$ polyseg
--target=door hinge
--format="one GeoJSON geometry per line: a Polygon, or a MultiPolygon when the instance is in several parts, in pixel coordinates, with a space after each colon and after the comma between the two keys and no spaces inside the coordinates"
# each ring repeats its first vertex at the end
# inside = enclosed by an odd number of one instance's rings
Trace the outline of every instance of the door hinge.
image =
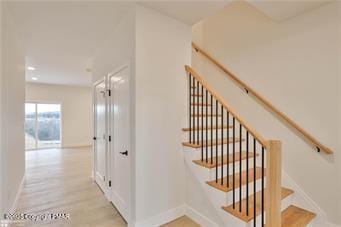
{"type": "Polygon", "coordinates": [[[94,137],[93,136],[93,140],[96,140],[98,138],[94,137]]]}
{"type": "Polygon", "coordinates": [[[109,180],[109,187],[111,187],[111,180],[109,180]]]}
{"type": "Polygon", "coordinates": [[[111,90],[109,88],[108,93],[108,95],[111,96],[111,90]]]}
{"type": "Polygon", "coordinates": [[[111,136],[109,136],[109,142],[111,142],[111,136]]]}

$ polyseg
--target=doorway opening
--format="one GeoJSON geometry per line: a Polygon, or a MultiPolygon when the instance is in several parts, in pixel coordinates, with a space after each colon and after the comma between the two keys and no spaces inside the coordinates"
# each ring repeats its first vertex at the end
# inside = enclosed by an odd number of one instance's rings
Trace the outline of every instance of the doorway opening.
{"type": "Polygon", "coordinates": [[[25,149],[28,150],[40,149],[51,148],[56,148],[61,147],[61,104],[45,103],[38,103],[30,102],[25,104],[25,149]]]}

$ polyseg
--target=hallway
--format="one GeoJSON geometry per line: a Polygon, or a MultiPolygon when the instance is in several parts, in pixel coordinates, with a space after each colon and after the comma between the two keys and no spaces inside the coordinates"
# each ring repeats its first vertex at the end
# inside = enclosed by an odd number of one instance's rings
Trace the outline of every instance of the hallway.
{"type": "MultiPolygon", "coordinates": [[[[26,176],[21,195],[19,199],[17,213],[43,214],[58,213],[66,213],[70,215],[70,220],[50,221],[36,223],[35,226],[103,226],[122,227],[127,225],[112,204],[107,201],[102,192],[96,184],[92,182],[91,175],[91,148],[88,147],[73,149],[59,149],[37,150],[26,152],[26,176]]],[[[15,226],[33,226],[33,223],[19,223],[15,226]]]]}

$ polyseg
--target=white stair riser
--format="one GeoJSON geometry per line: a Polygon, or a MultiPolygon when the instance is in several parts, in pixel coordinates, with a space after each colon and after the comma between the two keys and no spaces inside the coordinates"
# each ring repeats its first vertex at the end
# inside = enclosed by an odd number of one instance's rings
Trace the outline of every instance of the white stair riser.
{"type": "MultiPolygon", "coordinates": [[[[224,204],[231,205],[233,202],[233,190],[228,192],[226,197],[227,199],[227,203],[224,204]]],[[[240,202],[240,188],[236,188],[235,191],[235,198],[236,204],[239,200],[240,202]]],[[[261,191],[262,182],[261,179],[258,179],[256,182],[256,192],[261,191]]],[[[242,189],[242,199],[246,198],[247,192],[246,194],[247,185],[243,185],[241,189],[242,189]]],[[[250,182],[248,185],[249,189],[249,196],[253,194],[254,192],[253,193],[254,182],[250,182]]],[[[264,187],[266,184],[266,178],[264,178],[264,187]]]]}
{"type": "MultiPolygon", "coordinates": [[[[193,164],[193,160],[200,158],[200,149],[195,149],[187,147],[184,147],[185,156],[186,162],[188,166],[190,171],[192,171],[205,190],[206,193],[222,219],[224,222],[226,227],[253,227],[253,222],[246,223],[243,221],[228,213],[221,208],[224,205],[228,205],[232,204],[232,200],[233,192],[231,191],[228,193],[219,190],[205,183],[211,179],[212,175],[211,170],[202,167],[194,163],[193,164]]],[[[291,203],[292,199],[292,195],[282,201],[282,210],[286,209],[291,203]]],[[[261,191],[261,178],[256,183],[256,191],[261,191]]],[[[246,184],[242,188],[242,199],[246,197],[246,184]]],[[[253,181],[249,185],[249,193],[253,195],[253,181]]],[[[240,201],[239,200],[239,187],[236,191],[236,202],[240,201]]],[[[260,217],[257,217],[257,226],[261,226],[260,223],[260,217]]],[[[260,161],[260,156],[257,157],[257,163],[261,162],[260,161]]],[[[239,165],[236,165],[236,170],[239,168],[239,165]]],[[[264,183],[266,186],[266,177],[264,183]]],[[[242,165],[247,166],[244,165],[245,159],[242,165]]]]}
{"type": "MultiPolygon", "coordinates": [[[[285,209],[291,205],[293,199],[293,195],[291,195],[282,200],[281,205],[281,211],[285,210],[285,209]]],[[[261,216],[262,215],[258,215],[256,219],[256,226],[261,226],[262,221],[261,216]]],[[[253,227],[254,225],[254,220],[253,220],[248,223],[247,227],[253,227]]],[[[264,222],[266,219],[266,211],[264,214],[264,222]]]]}
{"type": "MultiPolygon", "coordinates": [[[[221,131],[221,129],[218,129],[218,137],[215,130],[212,131],[212,137],[211,134],[211,130],[208,130],[207,133],[207,140],[206,137],[206,133],[205,129],[204,131],[199,131],[199,135],[193,131],[192,132],[192,139],[195,139],[197,142],[199,137],[199,141],[205,140],[204,141],[208,140],[212,140],[213,137],[213,140],[217,138],[222,138],[221,131]],[[201,133],[203,132],[203,134],[201,133]]],[[[183,141],[189,141],[189,132],[184,132],[182,137],[183,139],[183,141]]],[[[227,133],[225,128],[224,131],[223,138],[228,138],[227,133]]],[[[230,132],[229,136],[231,139],[233,135],[232,132],[230,132]]],[[[235,136],[235,138],[239,138],[239,134],[236,133],[235,136]]],[[[244,141],[245,139],[245,135],[243,135],[244,141]]],[[[250,146],[251,144],[251,136],[250,138],[250,146]]]]}
{"type": "MultiPolygon", "coordinates": [[[[218,178],[221,178],[221,170],[223,167],[223,177],[226,177],[227,175],[227,166],[226,164],[222,166],[218,166],[218,178]]],[[[211,168],[213,169],[208,169],[210,172],[210,179],[213,180],[215,179],[216,175],[216,168],[211,168]]],[[[239,173],[240,171],[240,163],[241,162],[237,161],[235,163],[235,173],[239,173]]],[[[241,165],[242,171],[246,170],[246,159],[244,160],[242,160],[241,165]]],[[[233,171],[233,163],[229,163],[229,174],[232,175],[233,171]]],[[[253,158],[251,159],[249,159],[249,168],[253,167],[253,158]]],[[[257,167],[257,163],[256,161],[256,165],[257,167]]]]}
{"type": "MultiPolygon", "coordinates": [[[[189,151],[193,154],[192,155],[193,160],[200,160],[202,155],[201,148],[196,149],[196,148],[185,147],[187,148],[185,149],[189,151]]],[[[257,152],[258,155],[256,159],[256,166],[261,166],[261,156],[259,153],[261,152],[257,152]]],[[[253,158],[250,158],[249,161],[249,167],[252,167],[253,165],[253,158]]],[[[206,158],[206,150],[204,149],[203,156],[204,161],[206,158]]],[[[211,153],[209,149],[208,152],[208,159],[211,158],[211,153]]],[[[227,155],[227,151],[226,146],[223,153],[225,155],[227,155]]],[[[244,164],[244,161],[242,164],[242,168],[247,165],[246,164],[246,159],[244,164]]],[[[216,153],[214,148],[213,153],[213,157],[215,157],[216,153]]],[[[238,164],[238,170],[239,168],[238,160],[235,164],[237,166],[238,164]]],[[[221,153],[219,149],[218,156],[221,156],[221,153]]],[[[233,154],[230,150],[229,154],[231,155],[233,154]]],[[[237,150],[236,152],[236,156],[239,154],[237,150]]],[[[266,157],[264,157],[264,163],[266,161],[266,157]]],[[[233,164],[231,163],[228,165],[232,166],[233,164]]],[[[226,163],[225,165],[225,170],[226,168],[226,163]]]]}

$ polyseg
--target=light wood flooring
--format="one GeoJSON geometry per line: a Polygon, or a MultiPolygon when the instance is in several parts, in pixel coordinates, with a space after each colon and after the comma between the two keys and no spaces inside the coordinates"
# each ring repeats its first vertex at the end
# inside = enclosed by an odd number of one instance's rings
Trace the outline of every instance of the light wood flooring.
{"type": "MultiPolygon", "coordinates": [[[[34,222],[23,222],[10,225],[15,227],[24,226],[51,226],[100,227],[125,227],[127,224],[112,204],[107,201],[99,187],[91,180],[91,166],[92,160],[90,147],[73,149],[57,149],[35,150],[26,152],[26,176],[22,192],[19,198],[17,213],[36,214],[67,213],[71,216],[69,220],[34,222]]],[[[163,226],[167,227],[197,227],[198,225],[185,216],[163,226]]]]}
{"type": "Polygon", "coordinates": [[[70,214],[70,220],[54,221],[49,221],[34,223],[30,222],[24,223],[19,223],[13,226],[80,226],[84,227],[97,226],[106,227],[104,226],[119,227],[128,226],[112,204],[108,202],[99,188],[91,179],[91,147],[71,149],[57,149],[35,150],[26,152],[26,177],[21,195],[19,199],[17,213],[41,214],[58,213],[66,213],[70,214]]]}

